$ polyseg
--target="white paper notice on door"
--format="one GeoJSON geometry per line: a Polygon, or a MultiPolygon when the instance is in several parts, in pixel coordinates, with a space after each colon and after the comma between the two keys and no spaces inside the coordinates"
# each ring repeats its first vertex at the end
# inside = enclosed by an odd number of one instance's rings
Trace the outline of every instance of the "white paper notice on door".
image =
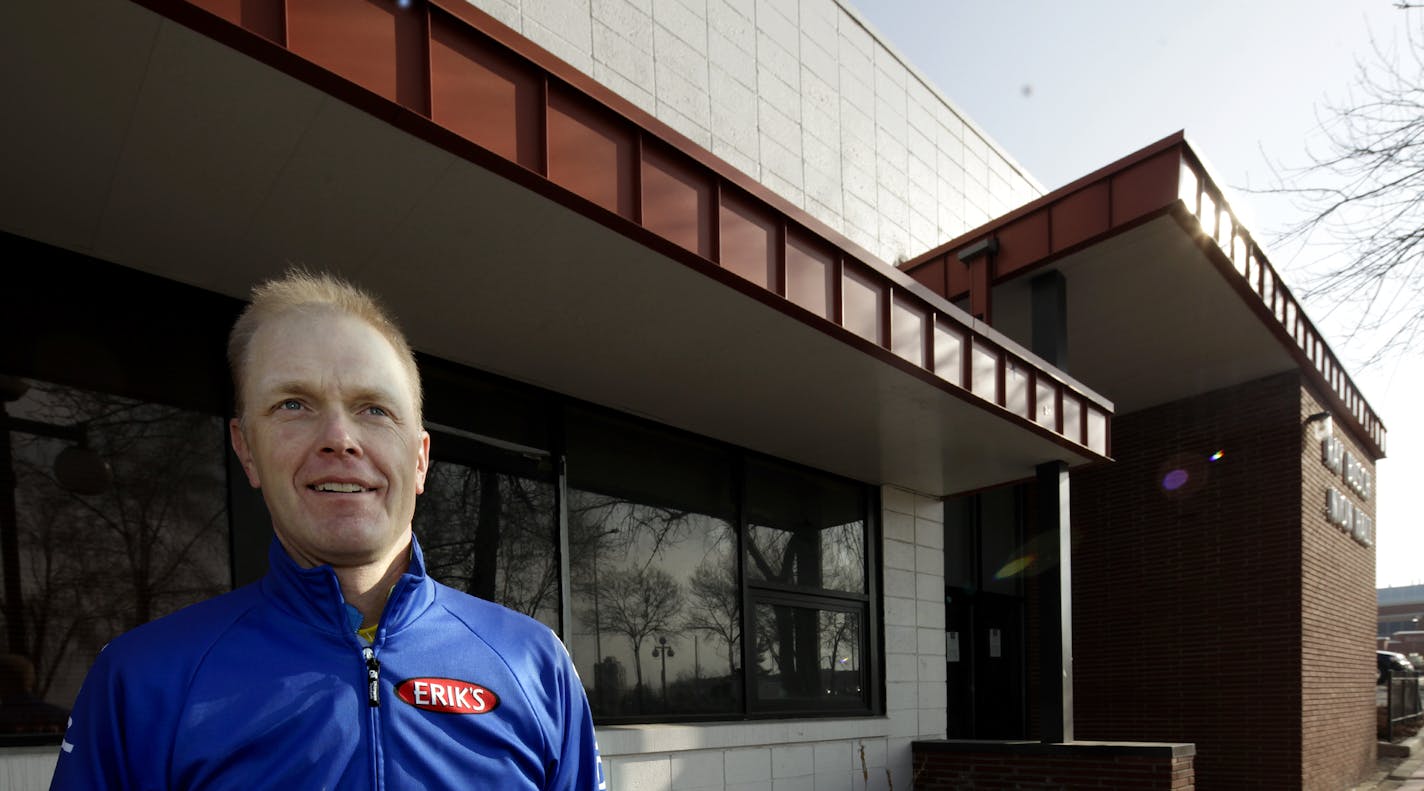
{"type": "Polygon", "coordinates": [[[946,661],[952,663],[960,662],[960,647],[959,632],[949,631],[946,634],[946,661]]]}
{"type": "Polygon", "coordinates": [[[989,629],[989,656],[992,658],[1000,658],[1002,655],[1001,630],[996,628],[989,629]]]}

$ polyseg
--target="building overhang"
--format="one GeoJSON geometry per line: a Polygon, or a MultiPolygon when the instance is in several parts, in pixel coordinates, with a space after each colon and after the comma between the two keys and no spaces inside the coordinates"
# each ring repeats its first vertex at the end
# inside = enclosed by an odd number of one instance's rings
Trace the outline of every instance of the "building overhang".
{"type": "Polygon", "coordinates": [[[1234,213],[1180,132],[1130,155],[902,265],[902,269],[936,293],[958,302],[1014,339],[1031,337],[1031,282],[1036,275],[1061,271],[1068,291],[1068,368],[1076,378],[1112,398],[1121,414],[1298,368],[1341,422],[1376,461],[1384,456],[1386,429],[1287,286],[1234,213]]]}
{"type": "Polygon", "coordinates": [[[77,0],[71,3],[12,3],[0,10],[0,89],[9,117],[0,158],[0,229],[234,297],[291,264],[334,270],[376,290],[400,315],[415,346],[427,353],[839,474],[940,495],[1022,478],[1043,462],[1092,463],[1108,458],[1111,403],[898,271],[886,265],[662,124],[460,0],[408,4],[370,0],[77,0]],[[1052,418],[1034,420],[1005,401],[1006,384],[1025,377],[1057,407],[1052,418]]]}

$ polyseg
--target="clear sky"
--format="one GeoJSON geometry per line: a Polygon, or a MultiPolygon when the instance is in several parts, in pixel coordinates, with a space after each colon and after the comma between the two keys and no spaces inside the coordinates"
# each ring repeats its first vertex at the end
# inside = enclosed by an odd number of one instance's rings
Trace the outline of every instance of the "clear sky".
{"type": "MultiPolygon", "coordinates": [[[[1383,47],[1407,47],[1406,28],[1424,25],[1424,9],[1400,11],[1391,0],[1201,0],[1189,3],[1093,0],[1066,2],[976,0],[851,0],[881,37],[1049,190],[1057,187],[1181,129],[1219,184],[1239,190],[1228,200],[1288,282],[1299,292],[1304,268],[1320,259],[1320,249],[1293,249],[1268,241],[1300,214],[1286,201],[1244,191],[1273,184],[1270,162],[1304,165],[1309,142],[1320,141],[1320,120],[1329,116],[1327,106],[1348,99],[1358,60],[1370,60],[1372,36],[1383,47]]],[[[1388,456],[1377,467],[1377,584],[1383,587],[1424,582],[1424,520],[1410,495],[1424,476],[1424,427],[1419,396],[1424,390],[1424,348],[1366,369],[1360,363],[1372,349],[1345,342],[1348,317],[1319,302],[1305,306],[1388,429],[1388,456]]]]}

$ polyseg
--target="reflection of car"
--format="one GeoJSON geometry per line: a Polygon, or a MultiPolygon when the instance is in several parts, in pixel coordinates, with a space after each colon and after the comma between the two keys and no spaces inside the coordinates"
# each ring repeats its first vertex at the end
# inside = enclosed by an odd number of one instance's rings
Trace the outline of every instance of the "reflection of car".
{"type": "Polygon", "coordinates": [[[1377,684],[1384,684],[1386,680],[1386,671],[1392,671],[1396,673],[1403,672],[1414,673],[1414,667],[1404,655],[1394,652],[1377,650],[1377,659],[1378,675],[1377,684]]]}

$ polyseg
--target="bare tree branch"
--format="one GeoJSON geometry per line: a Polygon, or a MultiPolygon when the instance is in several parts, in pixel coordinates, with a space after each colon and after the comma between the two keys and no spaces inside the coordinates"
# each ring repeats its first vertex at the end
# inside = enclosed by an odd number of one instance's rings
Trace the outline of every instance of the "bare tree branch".
{"type": "MultiPolygon", "coordinates": [[[[1341,311],[1351,317],[1347,341],[1367,343],[1368,365],[1393,353],[1424,347],[1424,198],[1424,45],[1420,22],[1410,20],[1404,47],[1398,51],[1373,40],[1370,56],[1358,62],[1353,86],[1343,100],[1329,103],[1319,115],[1323,142],[1306,148],[1307,163],[1296,167],[1272,164],[1275,186],[1254,192],[1287,196],[1303,218],[1282,230],[1277,242],[1310,247],[1320,258],[1305,277],[1303,299],[1330,305],[1325,316],[1341,311]]],[[[1398,8],[1412,8],[1417,4],[1397,3],[1398,8]]]]}

